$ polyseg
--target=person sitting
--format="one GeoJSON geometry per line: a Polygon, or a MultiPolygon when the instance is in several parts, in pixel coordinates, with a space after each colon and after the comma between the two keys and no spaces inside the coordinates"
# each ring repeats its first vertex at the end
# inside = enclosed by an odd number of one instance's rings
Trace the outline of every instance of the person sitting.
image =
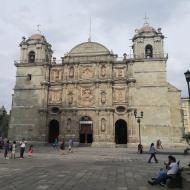
{"type": "Polygon", "coordinates": [[[154,185],[158,184],[162,185],[166,184],[166,180],[172,175],[177,174],[178,170],[179,170],[179,166],[177,162],[176,163],[176,158],[174,156],[170,155],[168,157],[168,163],[164,163],[166,166],[167,170],[165,170],[162,168],[161,168],[159,173],[157,177],[156,178],[152,178],[152,181],[149,180],[148,183],[152,185],[154,185]]]}

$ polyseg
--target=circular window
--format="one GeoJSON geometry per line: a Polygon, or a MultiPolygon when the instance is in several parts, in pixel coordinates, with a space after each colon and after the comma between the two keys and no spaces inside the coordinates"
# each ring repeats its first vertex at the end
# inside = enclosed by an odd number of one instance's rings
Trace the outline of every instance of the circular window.
{"type": "Polygon", "coordinates": [[[126,111],[126,108],[123,106],[118,106],[116,109],[117,112],[122,113],[126,111]]]}
{"type": "Polygon", "coordinates": [[[59,113],[59,111],[60,111],[58,107],[54,107],[51,109],[52,113],[59,113]]]}

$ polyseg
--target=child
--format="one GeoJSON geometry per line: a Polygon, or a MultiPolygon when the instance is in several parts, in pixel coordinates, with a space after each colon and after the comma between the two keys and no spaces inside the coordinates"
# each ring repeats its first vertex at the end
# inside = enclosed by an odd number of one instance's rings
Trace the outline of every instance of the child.
{"type": "Polygon", "coordinates": [[[28,150],[28,155],[31,159],[32,156],[33,150],[33,145],[30,145],[29,149],[28,150]]]}

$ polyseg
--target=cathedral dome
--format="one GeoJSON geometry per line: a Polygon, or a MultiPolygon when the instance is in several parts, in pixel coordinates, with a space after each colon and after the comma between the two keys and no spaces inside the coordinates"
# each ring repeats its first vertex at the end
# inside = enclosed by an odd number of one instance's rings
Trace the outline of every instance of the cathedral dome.
{"type": "Polygon", "coordinates": [[[86,42],[82,43],[78,45],[71,49],[71,51],[69,53],[70,56],[85,55],[101,55],[110,54],[110,52],[106,47],[99,43],[95,42],[86,42]]]}

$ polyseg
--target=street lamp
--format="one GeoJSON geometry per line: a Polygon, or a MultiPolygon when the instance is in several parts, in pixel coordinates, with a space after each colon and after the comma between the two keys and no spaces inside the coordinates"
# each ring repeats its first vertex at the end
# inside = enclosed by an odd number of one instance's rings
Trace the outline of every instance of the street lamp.
{"type": "Polygon", "coordinates": [[[187,83],[188,87],[189,101],[190,103],[190,85],[189,87],[190,79],[190,71],[188,70],[184,73],[187,83]]]}
{"type": "Polygon", "coordinates": [[[141,110],[139,117],[137,114],[137,110],[135,110],[134,113],[134,115],[137,120],[137,122],[139,126],[139,143],[141,146],[141,133],[140,126],[141,120],[143,117],[143,113],[141,110]]]}

